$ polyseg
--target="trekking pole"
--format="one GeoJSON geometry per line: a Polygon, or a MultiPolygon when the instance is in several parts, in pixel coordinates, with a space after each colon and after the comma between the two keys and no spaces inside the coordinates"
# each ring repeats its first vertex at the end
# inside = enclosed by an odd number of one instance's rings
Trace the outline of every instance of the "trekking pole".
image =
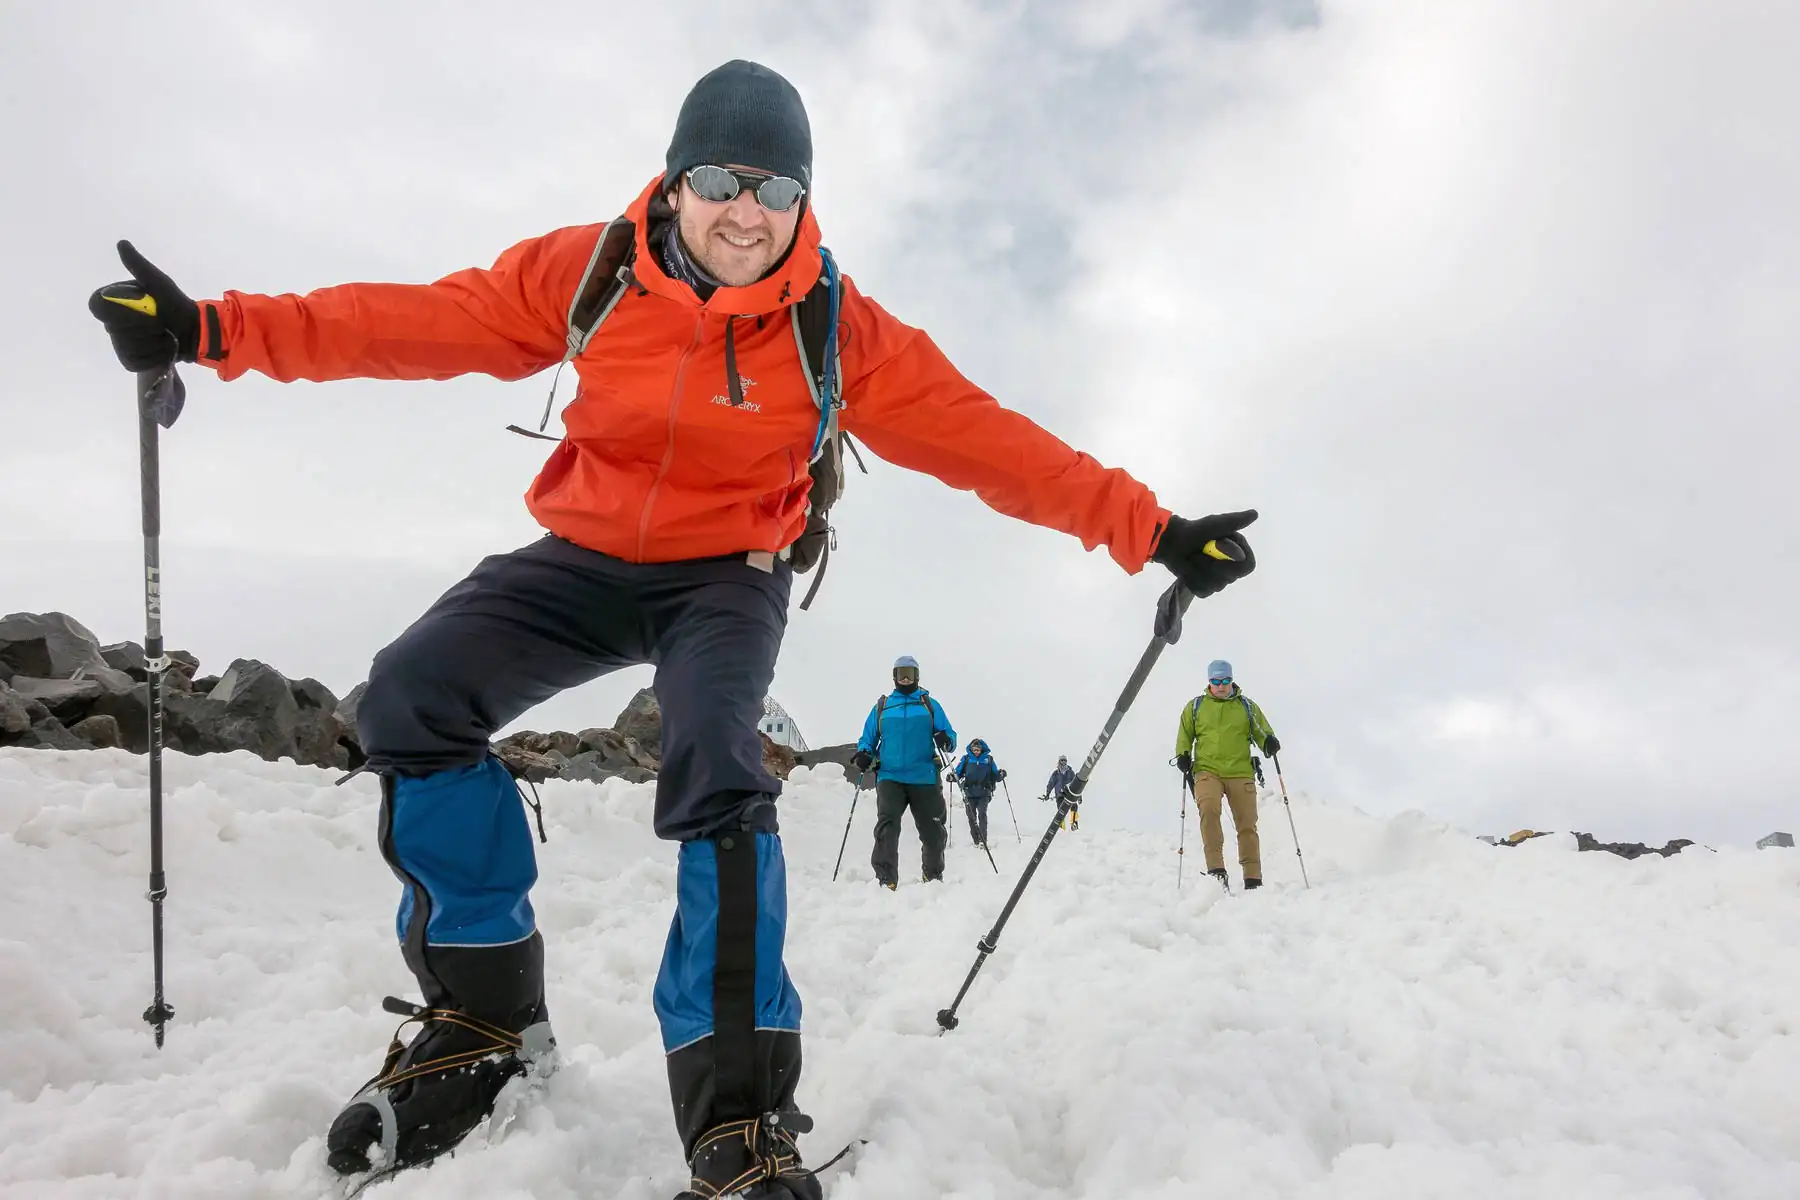
{"type": "MultiPolygon", "coordinates": [[[[946,841],[945,846],[950,849],[953,845],[954,823],[948,816],[947,801],[944,823],[946,841]]],[[[940,774],[950,770],[950,764],[946,761],[934,742],[932,746],[935,763],[940,774]]]]}
{"type": "Polygon", "coordinates": [[[1294,841],[1296,852],[1306,889],[1310,890],[1310,883],[1306,871],[1289,802],[1277,754],[1270,754],[1270,760],[1274,763],[1280,786],[1284,805],[1290,824],[1290,831],[1294,841]]]}
{"type": "MultiPolygon", "coordinates": [[[[969,818],[972,828],[974,824],[975,811],[974,804],[969,797],[965,786],[962,790],[966,814],[969,818]]],[[[996,875],[1000,874],[987,842],[983,841],[977,843],[987,856],[996,875]]]]}
{"type": "MultiPolygon", "coordinates": [[[[1103,729],[1071,786],[1057,795],[1057,811],[991,931],[978,942],[978,955],[951,1005],[937,1014],[937,1023],[945,1033],[959,1025],[956,1012],[972,986],[987,957],[996,951],[999,937],[1065,818],[1086,787],[1086,783],[1165,647],[1180,640],[1182,617],[1193,599],[1193,593],[1177,581],[1159,600],[1153,637],[1127,683],[1103,729]]],[[[1209,543],[1207,549],[1224,557],[1227,552],[1209,543]]]]}
{"type": "Polygon", "coordinates": [[[866,772],[859,771],[859,776],[856,791],[853,795],[853,799],[836,864],[832,878],[834,882],[838,879],[840,869],[857,802],[863,789],[866,772]]]}
{"type": "Polygon", "coordinates": [[[1004,793],[1006,796],[1012,820],[1015,825],[1015,833],[1016,841],[1022,844],[1022,835],[1020,832],[1016,817],[1016,811],[1013,806],[1010,796],[1010,790],[1005,779],[1001,780],[1004,793]]]}
{"type": "MultiPolygon", "coordinates": [[[[160,1049],[165,1041],[165,1027],[175,1013],[164,997],[164,948],[163,901],[168,893],[163,863],[162,746],[164,729],[163,682],[171,660],[164,654],[161,624],[160,569],[160,492],[158,427],[171,428],[182,411],[186,391],[172,360],[167,367],[137,372],[142,526],[144,547],[146,639],[145,643],[148,701],[148,768],[150,799],[150,863],[148,899],[152,903],[153,999],[142,1018],[153,1027],[155,1044],[160,1049]]],[[[154,311],[154,298],[145,295],[129,297],[154,311]]]]}
{"type": "Polygon", "coordinates": [[[1187,777],[1183,776],[1181,782],[1182,799],[1180,812],[1181,816],[1180,839],[1178,845],[1178,893],[1182,887],[1185,858],[1186,801],[1188,797],[1189,791],[1186,781],[1187,777]]]}

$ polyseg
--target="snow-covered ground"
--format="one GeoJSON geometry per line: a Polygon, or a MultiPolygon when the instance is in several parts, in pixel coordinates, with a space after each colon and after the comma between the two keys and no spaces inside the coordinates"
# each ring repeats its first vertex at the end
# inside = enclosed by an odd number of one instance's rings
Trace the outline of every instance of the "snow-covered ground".
{"type": "MultiPolygon", "coordinates": [[[[868,1145],[827,1187],[832,1200],[1067,1197],[1630,1198],[1800,1197],[1800,853],[1690,850],[1668,861],[1576,853],[1564,835],[1497,850],[1416,815],[1384,821],[1323,803],[1294,803],[1313,887],[1303,891],[1279,800],[1264,803],[1268,889],[1227,898],[1197,877],[1198,835],[1190,830],[1187,887],[1176,893],[1174,840],[1091,830],[1061,834],[963,1008],[961,1029],[939,1037],[933,1015],[951,999],[1047,817],[1047,808],[1021,796],[1022,846],[1003,807],[995,809],[999,878],[959,835],[945,885],[878,889],[866,864],[874,806],[860,804],[842,882],[830,880],[851,788],[829,767],[799,772],[782,806],[791,882],[790,966],[806,1003],[803,1104],[819,1123],[802,1147],[815,1162],[855,1136],[868,1145]]],[[[384,993],[411,994],[390,930],[397,887],[373,847],[374,784],[241,755],[168,759],[169,997],[178,1014],[159,1053],[139,1015],[151,996],[144,765],[126,754],[0,751],[0,1193],[10,1198],[331,1196],[321,1135],[344,1098],[375,1069],[396,1019],[379,1010],[384,993]]],[[[548,940],[551,1006],[565,1065],[503,1139],[373,1190],[373,1199],[508,1197],[665,1200],[684,1184],[649,997],[671,909],[675,853],[649,834],[649,786],[548,786],[537,908],[548,940]]]]}

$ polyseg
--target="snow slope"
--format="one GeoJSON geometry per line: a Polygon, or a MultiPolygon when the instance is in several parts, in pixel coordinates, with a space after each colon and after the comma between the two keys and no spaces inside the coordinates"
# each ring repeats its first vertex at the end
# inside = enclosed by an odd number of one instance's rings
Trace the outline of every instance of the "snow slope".
{"type": "MultiPolygon", "coordinates": [[[[1666,862],[1577,853],[1563,835],[1498,850],[1415,815],[1384,821],[1316,802],[1294,804],[1314,887],[1302,891],[1280,802],[1264,802],[1268,889],[1228,898],[1197,878],[1198,836],[1190,829],[1187,888],[1175,891],[1174,816],[1168,839],[1091,831],[1061,834],[965,1005],[961,1029],[938,1037],[933,1014],[949,1002],[1047,818],[1047,808],[1021,796],[1022,846],[996,809],[997,878],[959,835],[945,885],[877,889],[866,863],[873,805],[859,804],[843,882],[830,882],[850,789],[831,766],[795,779],[782,806],[791,881],[790,965],[806,1003],[805,1105],[819,1123],[802,1148],[816,1162],[856,1135],[869,1144],[827,1190],[831,1198],[1450,1197],[1800,1197],[1800,1041],[1800,854],[1692,850],[1666,862]]],[[[390,934],[396,886],[373,847],[374,784],[241,755],[169,758],[169,997],[178,1014],[159,1053],[139,1015],[150,999],[143,762],[120,752],[6,751],[0,754],[0,1188],[5,1197],[308,1197],[332,1195],[321,1135],[344,1098],[375,1069],[396,1019],[378,1010],[384,993],[412,994],[390,934]]],[[[372,1198],[668,1198],[684,1184],[649,997],[672,903],[674,849],[649,835],[650,788],[613,783],[549,785],[537,909],[549,940],[551,1004],[565,1065],[503,1140],[371,1191],[372,1198]]]]}

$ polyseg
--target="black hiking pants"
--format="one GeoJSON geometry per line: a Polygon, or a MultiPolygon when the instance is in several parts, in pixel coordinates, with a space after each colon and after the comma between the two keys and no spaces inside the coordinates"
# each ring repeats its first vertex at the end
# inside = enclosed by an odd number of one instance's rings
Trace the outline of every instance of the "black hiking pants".
{"type": "Polygon", "coordinates": [[[944,849],[947,842],[947,812],[941,784],[910,784],[886,780],[879,782],[876,791],[877,815],[871,864],[878,879],[884,883],[898,883],[899,841],[902,814],[910,807],[921,844],[923,874],[926,880],[942,879],[944,867],[944,849]]]}
{"type": "Polygon", "coordinates": [[[972,841],[984,846],[988,839],[988,807],[992,797],[990,793],[984,793],[972,790],[965,792],[965,804],[972,841]]]}
{"type": "Polygon", "coordinates": [[[536,705],[562,691],[626,666],[652,663],[663,732],[653,820],[656,835],[679,843],[676,910],[653,998],[662,1032],[678,1129],[689,1155],[702,1134],[721,1123],[790,1107],[800,1068],[800,1002],[782,963],[786,916],[785,868],[774,807],[781,783],[765,770],[757,727],[785,628],[793,571],[783,562],[761,571],[742,555],[656,564],[631,564],[548,535],[517,551],[488,557],[375,658],[356,722],[369,767],[382,776],[381,852],[403,884],[397,931],[404,955],[431,1004],[472,1010],[472,979],[508,994],[485,1002],[493,1012],[532,1011],[543,990],[543,952],[528,894],[537,877],[534,843],[515,784],[489,750],[491,735],[536,705]]]}

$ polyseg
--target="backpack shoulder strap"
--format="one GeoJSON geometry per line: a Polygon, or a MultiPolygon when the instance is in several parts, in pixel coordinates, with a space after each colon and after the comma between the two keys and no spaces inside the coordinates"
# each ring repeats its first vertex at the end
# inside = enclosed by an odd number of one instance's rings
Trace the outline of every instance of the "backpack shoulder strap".
{"type": "Polygon", "coordinates": [[[809,457],[812,485],[808,493],[807,526],[801,541],[808,543],[804,553],[789,558],[797,571],[809,571],[816,565],[819,571],[798,607],[807,611],[821,585],[835,533],[828,521],[829,510],[843,494],[846,477],[843,452],[847,449],[865,475],[868,470],[849,435],[840,428],[839,415],[844,406],[839,333],[843,281],[830,250],[820,247],[821,273],[812,290],[790,307],[793,330],[810,393],[821,415],[809,457]]]}
{"type": "Polygon", "coordinates": [[[544,433],[553,405],[562,368],[584,351],[594,335],[630,287],[636,283],[632,270],[636,252],[635,223],[622,216],[609,222],[602,228],[587,266],[572,297],[568,314],[564,355],[557,367],[537,433],[509,424],[508,429],[526,436],[555,441],[559,440],[544,433]]]}
{"type": "Polygon", "coordinates": [[[1256,711],[1248,697],[1239,689],[1238,698],[1245,711],[1249,729],[1249,736],[1253,743],[1257,741],[1257,731],[1258,725],[1256,717],[1256,711]]]}
{"type": "Polygon", "coordinates": [[[889,696],[884,693],[878,700],[876,711],[877,730],[874,747],[878,750],[882,742],[882,734],[886,703],[889,696]]]}

